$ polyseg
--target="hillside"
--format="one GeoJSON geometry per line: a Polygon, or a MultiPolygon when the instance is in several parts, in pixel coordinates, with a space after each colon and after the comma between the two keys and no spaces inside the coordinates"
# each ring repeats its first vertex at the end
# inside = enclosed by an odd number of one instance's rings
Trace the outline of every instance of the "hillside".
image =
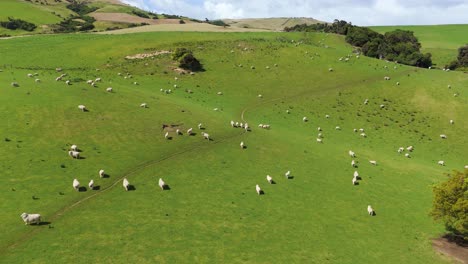
{"type": "Polygon", "coordinates": [[[413,31],[422,45],[422,51],[431,53],[433,61],[440,69],[447,65],[452,61],[456,59],[458,48],[468,43],[468,24],[464,25],[441,25],[419,26],[386,26],[370,27],[380,33],[383,33],[397,29],[408,30],[413,31]]]}
{"type": "Polygon", "coordinates": [[[320,21],[310,18],[252,18],[248,19],[223,19],[224,22],[232,27],[241,28],[246,28],[259,29],[277,31],[282,31],[286,27],[290,27],[299,24],[314,24],[322,21],[320,21]]]}
{"type": "Polygon", "coordinates": [[[38,36],[0,40],[1,143],[0,209],[2,213],[0,256],[3,263],[145,263],[447,263],[451,260],[432,250],[431,239],[441,236],[445,228],[428,216],[432,200],[431,186],[447,178],[445,174],[467,165],[468,74],[420,69],[354,55],[342,36],[318,33],[235,33],[153,32],[148,33],[113,35],[81,34],[38,36]],[[169,54],[177,47],[190,48],[204,66],[205,71],[181,75],[169,54]],[[24,212],[43,214],[42,225],[24,225],[19,215],[24,212]],[[72,159],[67,153],[73,144],[78,145],[82,159],[72,159]],[[409,158],[397,152],[398,147],[415,146],[409,158]],[[249,124],[250,130],[231,127],[231,121],[249,124]],[[357,168],[351,167],[350,149],[356,153],[357,168]],[[73,178],[81,181],[81,192],[72,189],[73,178]],[[352,185],[353,171],[359,171],[359,185],[352,185]],[[126,192],[122,186],[123,177],[134,187],[126,192]],[[148,54],[145,59],[124,59],[134,54],[148,54]],[[161,191],[158,179],[163,178],[169,187],[161,191]],[[366,209],[370,204],[377,214],[371,218],[366,209]],[[256,195],[256,183],[264,190],[264,195],[256,195]],[[86,80],[103,79],[93,87],[86,80]],[[86,185],[92,178],[96,184],[93,190],[86,185]],[[272,176],[276,184],[268,184],[266,175],[272,176]],[[107,175],[103,179],[97,174],[103,168],[107,175]],[[87,106],[86,113],[78,109],[80,104],[87,106]],[[208,133],[211,140],[205,140],[201,133],[208,133]],[[447,166],[438,166],[438,160],[444,160],[447,166]],[[259,128],[259,124],[270,125],[269,129],[259,128]],[[193,135],[186,134],[193,127],[193,135]]]}

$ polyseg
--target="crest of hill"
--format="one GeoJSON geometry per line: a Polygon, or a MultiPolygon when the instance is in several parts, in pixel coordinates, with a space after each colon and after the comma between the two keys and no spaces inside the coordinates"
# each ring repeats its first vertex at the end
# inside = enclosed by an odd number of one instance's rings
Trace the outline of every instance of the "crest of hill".
{"type": "Polygon", "coordinates": [[[291,18],[283,17],[281,18],[257,18],[235,19],[223,19],[224,22],[232,27],[245,28],[259,29],[277,31],[283,31],[284,27],[289,27],[300,24],[306,24],[310,25],[311,24],[321,23],[323,22],[312,18],[298,17],[300,18],[291,18]]]}

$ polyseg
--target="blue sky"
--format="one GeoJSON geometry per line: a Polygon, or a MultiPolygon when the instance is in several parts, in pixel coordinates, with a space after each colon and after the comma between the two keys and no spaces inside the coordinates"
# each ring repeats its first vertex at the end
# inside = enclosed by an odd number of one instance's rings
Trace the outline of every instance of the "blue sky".
{"type": "Polygon", "coordinates": [[[285,17],[310,17],[324,21],[332,21],[336,18],[350,21],[354,24],[363,26],[374,25],[407,25],[430,24],[468,24],[468,0],[340,0],[221,0],[120,0],[149,11],[181,15],[199,19],[238,18],[285,17]]]}

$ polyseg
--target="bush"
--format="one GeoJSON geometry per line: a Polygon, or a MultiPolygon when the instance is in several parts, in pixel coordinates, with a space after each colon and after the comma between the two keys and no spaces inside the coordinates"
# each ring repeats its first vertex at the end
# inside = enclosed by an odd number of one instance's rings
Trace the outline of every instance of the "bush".
{"type": "Polygon", "coordinates": [[[137,10],[132,10],[132,13],[137,16],[144,18],[148,18],[148,19],[150,18],[149,15],[144,12],[137,10]]]}
{"type": "Polygon", "coordinates": [[[15,19],[12,17],[8,17],[8,21],[2,21],[0,22],[0,26],[12,30],[21,29],[27,31],[33,31],[38,27],[34,24],[20,19],[15,19]]]}
{"type": "Polygon", "coordinates": [[[181,19],[179,20],[179,24],[185,24],[185,21],[181,19]]]}
{"type": "Polygon", "coordinates": [[[441,183],[433,188],[434,198],[431,214],[435,220],[443,221],[448,231],[455,236],[462,237],[466,242],[468,239],[468,198],[466,194],[468,193],[468,169],[463,172],[453,172],[447,181],[441,183]]]}
{"type": "Polygon", "coordinates": [[[204,70],[200,62],[194,56],[191,50],[184,48],[178,48],[173,52],[172,57],[172,59],[178,61],[179,63],[179,67],[185,69],[193,71],[200,71],[204,70]]]}
{"type": "Polygon", "coordinates": [[[99,8],[95,7],[92,7],[88,6],[85,2],[81,2],[73,1],[65,7],[75,12],[81,16],[95,11],[99,8]]]}
{"type": "Polygon", "coordinates": [[[221,26],[226,27],[231,25],[226,24],[224,21],[220,20],[214,20],[212,21],[208,21],[207,23],[218,26],[221,26]]]}

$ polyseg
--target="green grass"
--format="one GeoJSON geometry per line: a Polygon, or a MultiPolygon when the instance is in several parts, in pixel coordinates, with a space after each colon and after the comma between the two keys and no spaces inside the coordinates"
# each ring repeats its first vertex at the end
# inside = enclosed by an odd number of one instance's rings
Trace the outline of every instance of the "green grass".
{"type": "Polygon", "coordinates": [[[0,130],[1,201],[2,223],[0,227],[0,258],[5,263],[47,262],[100,263],[361,263],[449,263],[431,249],[431,239],[443,234],[443,227],[428,217],[432,199],[431,185],[445,179],[445,174],[466,164],[467,94],[468,77],[463,73],[428,70],[390,64],[361,56],[346,63],[337,60],[353,50],[341,36],[318,34],[254,33],[199,33],[159,32],[122,35],[62,35],[19,38],[0,41],[0,84],[0,116],[3,121],[0,130]],[[181,46],[191,48],[204,65],[206,72],[180,76],[174,73],[169,55],[134,61],[124,60],[125,55],[171,49],[181,46]],[[179,124],[183,132],[194,126],[197,136],[173,136],[173,140],[164,140],[161,124],[179,124]],[[50,226],[24,226],[19,216],[22,212],[41,213],[50,226]],[[353,170],[347,152],[351,149],[356,152],[362,180],[358,186],[351,186],[353,170]],[[76,192],[71,188],[73,177],[85,185],[91,178],[102,188],[98,191],[76,192]],[[78,144],[85,159],[72,161],[65,153],[71,144],[78,144]],[[230,120],[241,121],[241,113],[253,130],[247,133],[229,126],[230,120]],[[55,81],[55,67],[62,67],[73,85],[55,81]],[[396,153],[399,146],[415,145],[411,160],[396,153]],[[196,126],[201,121],[214,141],[203,140],[196,126]],[[125,192],[120,184],[125,175],[136,191],[125,192]],[[172,189],[162,192],[156,184],[161,176],[172,189]],[[84,82],[97,77],[104,79],[96,89],[84,82]],[[315,143],[318,125],[323,129],[324,144],[315,143]],[[365,128],[368,138],[361,138],[352,128],[365,128]],[[378,215],[369,218],[366,209],[371,203],[378,215]],[[111,177],[99,180],[97,174],[102,167],[111,177]],[[37,83],[26,75],[35,71],[43,82],[37,83]],[[269,186],[265,179],[266,174],[272,175],[277,184],[269,186]],[[255,183],[266,191],[262,197],[255,193],[255,183]],[[91,111],[83,113],[78,110],[77,104],[85,104],[91,111]],[[259,123],[271,124],[270,131],[257,128],[259,123]],[[294,178],[288,180],[282,175],[290,169],[294,178]],[[117,72],[133,74],[133,79],[125,79],[117,72]],[[165,95],[159,89],[173,89],[173,94],[165,95]],[[379,166],[370,166],[369,159],[377,159],[379,166]],[[447,167],[437,166],[437,160],[445,160],[447,167]],[[240,150],[240,141],[245,141],[248,149],[240,150]],[[9,86],[14,80],[21,85],[17,89],[9,86]],[[141,102],[149,103],[147,110],[139,107],[141,102]],[[447,141],[439,138],[441,133],[449,135],[447,141]],[[295,45],[302,38],[309,44],[295,45]],[[116,93],[104,92],[111,85],[116,93]],[[317,43],[323,39],[328,49],[317,43]],[[383,76],[391,76],[392,81],[384,81],[383,76]],[[448,119],[455,119],[455,125],[450,125],[448,119]],[[301,122],[305,115],[311,121],[301,122]],[[361,104],[368,97],[369,105],[361,104]]]}
{"type": "Polygon", "coordinates": [[[408,30],[413,31],[422,45],[422,51],[431,53],[432,55],[433,61],[437,66],[441,68],[448,64],[452,61],[456,59],[458,52],[458,48],[468,43],[466,36],[468,35],[468,24],[462,25],[444,25],[422,26],[386,26],[370,27],[380,33],[383,33],[397,29],[408,30]]]}

